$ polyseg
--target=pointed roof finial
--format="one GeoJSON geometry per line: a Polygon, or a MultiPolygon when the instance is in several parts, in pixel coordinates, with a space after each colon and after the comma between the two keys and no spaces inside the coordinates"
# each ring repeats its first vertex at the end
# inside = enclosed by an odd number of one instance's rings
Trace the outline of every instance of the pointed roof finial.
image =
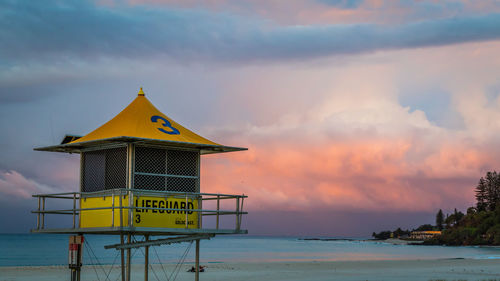
{"type": "Polygon", "coordinates": [[[138,92],[138,96],[145,96],[145,92],[144,94],[143,89],[144,88],[140,87],[140,91],[138,92]]]}

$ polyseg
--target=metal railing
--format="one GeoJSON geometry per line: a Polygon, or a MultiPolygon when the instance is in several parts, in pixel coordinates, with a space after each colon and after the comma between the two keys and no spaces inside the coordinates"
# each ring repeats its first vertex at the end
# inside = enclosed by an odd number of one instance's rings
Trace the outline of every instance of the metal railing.
{"type": "Polygon", "coordinates": [[[243,207],[244,199],[248,197],[244,195],[236,195],[205,193],[175,192],[163,191],[128,189],[114,189],[94,192],[73,192],[31,195],[38,199],[38,209],[31,212],[37,214],[36,227],[36,231],[45,230],[46,215],[72,215],[72,229],[80,229],[80,221],[78,218],[84,211],[111,210],[111,227],[134,227],[134,221],[132,218],[134,210],[155,210],[169,213],[175,211],[180,211],[185,213],[185,228],[188,229],[188,213],[196,213],[198,216],[198,225],[197,229],[202,229],[202,216],[216,216],[215,221],[215,230],[219,230],[221,216],[234,215],[235,219],[234,230],[239,231],[241,228],[242,216],[248,213],[243,211],[243,207]],[[139,198],[143,196],[151,196],[161,198],[166,198],[185,199],[185,208],[149,207],[142,207],[134,206],[133,198],[139,198]],[[111,197],[111,206],[84,208],[81,207],[81,199],[94,198],[97,197],[111,197]],[[47,209],[47,203],[48,199],[72,200],[72,208],[60,209],[47,209]],[[235,209],[221,209],[221,202],[225,200],[234,200],[235,200],[235,209]],[[203,209],[203,202],[216,200],[216,205],[215,209],[203,209]],[[188,200],[195,200],[199,203],[197,209],[188,209],[188,200]],[[118,226],[115,225],[115,212],[118,211],[120,217],[118,226]],[[128,210],[127,214],[129,218],[123,217],[124,210],[128,210]],[[115,199],[118,195],[118,205],[116,206],[115,199]],[[126,226],[124,223],[124,218],[129,222],[126,226]]]}

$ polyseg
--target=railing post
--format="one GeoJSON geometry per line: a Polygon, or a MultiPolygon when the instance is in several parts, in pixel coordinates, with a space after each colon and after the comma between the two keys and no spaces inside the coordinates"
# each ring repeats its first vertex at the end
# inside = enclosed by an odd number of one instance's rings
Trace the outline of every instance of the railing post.
{"type": "Polygon", "coordinates": [[[236,230],[240,230],[240,222],[239,224],[240,219],[239,215],[240,203],[239,197],[236,197],[236,230]]]}
{"type": "Polygon", "coordinates": [[[133,200],[133,193],[129,188],[128,194],[129,198],[128,211],[128,218],[129,222],[128,226],[129,228],[133,227],[134,221],[134,212],[135,210],[133,200]]]}
{"type": "Polygon", "coordinates": [[[219,229],[219,219],[220,203],[220,195],[217,195],[217,206],[216,221],[216,229],[219,229]]]}
{"type": "Polygon", "coordinates": [[[115,211],[115,192],[113,188],[112,193],[112,214],[111,218],[112,222],[111,221],[111,226],[114,227],[114,223],[115,211]]]}
{"type": "Polygon", "coordinates": [[[76,193],[73,193],[73,229],[75,229],[76,225],[76,193]]]}
{"type": "Polygon", "coordinates": [[[239,218],[240,218],[239,220],[239,224],[238,229],[242,228],[241,227],[242,219],[243,212],[244,198],[245,198],[243,193],[243,196],[241,198],[241,204],[239,218]]]}
{"type": "Polygon", "coordinates": [[[41,228],[44,229],[44,224],[45,208],[45,197],[42,197],[42,217],[41,228]]]}
{"type": "Polygon", "coordinates": [[[188,206],[188,196],[186,193],[185,202],[185,227],[187,230],[188,226],[188,214],[187,210],[188,206]]]}
{"type": "Polygon", "coordinates": [[[42,198],[38,197],[38,208],[37,212],[38,210],[37,215],[37,230],[41,229],[40,228],[40,211],[41,203],[41,199],[42,198]]]}
{"type": "MultiPolygon", "coordinates": [[[[198,213],[198,229],[202,229],[203,227],[202,221],[203,213],[204,212],[200,211],[198,213]]],[[[202,210],[203,210],[203,200],[202,195],[199,195],[199,199],[197,199],[198,204],[197,209],[202,210]]],[[[194,202],[193,203],[194,205],[194,202]]]]}
{"type": "Polygon", "coordinates": [[[122,190],[120,190],[119,197],[119,210],[120,228],[124,227],[123,226],[123,214],[122,203],[123,205],[122,201],[123,197],[122,199],[122,190]]]}

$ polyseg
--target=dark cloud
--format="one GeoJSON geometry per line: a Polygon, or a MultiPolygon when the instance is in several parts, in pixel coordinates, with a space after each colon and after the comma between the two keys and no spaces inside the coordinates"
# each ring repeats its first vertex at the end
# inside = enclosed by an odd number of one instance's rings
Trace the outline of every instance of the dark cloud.
{"type": "Polygon", "coordinates": [[[48,85],[40,85],[38,84],[34,85],[26,84],[24,85],[18,85],[14,86],[4,85],[0,85],[0,104],[4,106],[8,104],[17,103],[35,102],[57,94],[53,90],[55,87],[48,85]]]}
{"type": "Polygon", "coordinates": [[[6,65],[28,64],[40,61],[51,64],[62,61],[96,59],[106,57],[137,58],[165,56],[185,61],[202,59],[230,61],[301,59],[332,55],[360,53],[386,49],[395,49],[445,45],[473,41],[500,39],[500,15],[494,14],[476,17],[442,19],[397,25],[353,24],[348,25],[278,26],[266,21],[198,10],[185,10],[143,6],[97,6],[91,3],[55,1],[8,1],[0,4],[0,60],[6,65]]]}

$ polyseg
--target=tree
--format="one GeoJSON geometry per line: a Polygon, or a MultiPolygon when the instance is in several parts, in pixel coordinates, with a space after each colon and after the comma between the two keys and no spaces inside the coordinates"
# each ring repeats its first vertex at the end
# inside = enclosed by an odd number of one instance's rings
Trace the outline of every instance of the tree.
{"type": "Polygon", "coordinates": [[[455,211],[454,215],[455,219],[455,225],[458,225],[463,218],[464,216],[464,214],[460,211],[457,212],[456,208],[455,211]]]}
{"type": "Polygon", "coordinates": [[[475,189],[476,205],[478,212],[485,211],[493,211],[497,208],[495,207],[500,204],[500,174],[495,171],[491,172],[487,172],[485,177],[481,177],[478,184],[475,189]]]}
{"type": "MultiPolygon", "coordinates": [[[[464,245],[500,245],[500,173],[494,172],[487,172],[485,176],[481,177],[475,189],[476,207],[469,207],[465,215],[456,209],[443,220],[446,225],[446,229],[432,241],[425,242],[429,244],[464,245]]],[[[441,209],[436,216],[436,224],[439,228],[440,221],[441,209]]]]}
{"type": "Polygon", "coordinates": [[[447,229],[450,228],[450,223],[451,221],[449,217],[449,214],[446,214],[445,223],[446,223],[446,227],[447,229]]]}
{"type": "Polygon", "coordinates": [[[380,231],[382,232],[378,233],[373,232],[372,235],[375,239],[383,240],[391,238],[391,231],[380,231]]]}
{"type": "Polygon", "coordinates": [[[393,232],[394,237],[397,238],[401,238],[409,235],[410,233],[410,231],[406,230],[402,230],[400,227],[398,228],[394,231],[393,232]]]}
{"type": "Polygon", "coordinates": [[[466,212],[466,215],[471,216],[475,214],[476,214],[476,208],[472,207],[469,207],[466,212]]]}
{"type": "Polygon", "coordinates": [[[417,228],[413,230],[415,231],[430,231],[434,230],[434,227],[432,225],[428,224],[423,224],[425,225],[421,225],[417,228]]]}
{"type": "Polygon", "coordinates": [[[496,171],[492,171],[494,172],[487,172],[485,182],[487,194],[486,194],[488,209],[493,212],[496,208],[497,204],[500,200],[500,181],[499,176],[496,171]]]}
{"type": "Polygon", "coordinates": [[[439,230],[442,230],[443,228],[444,217],[443,213],[441,209],[440,208],[436,216],[436,225],[439,230]]]}
{"type": "Polygon", "coordinates": [[[452,215],[447,215],[446,220],[445,218],[446,227],[447,229],[451,228],[451,226],[455,224],[456,220],[456,218],[454,214],[450,214],[452,215]]]}
{"type": "Polygon", "coordinates": [[[481,177],[477,186],[476,185],[475,193],[476,201],[477,201],[476,205],[478,212],[483,211],[485,211],[488,205],[487,192],[486,184],[484,179],[485,178],[481,177]]]}
{"type": "Polygon", "coordinates": [[[449,217],[453,217],[453,221],[454,225],[458,225],[460,221],[461,221],[464,216],[464,214],[463,213],[459,211],[458,212],[456,208],[454,210],[454,214],[451,216],[449,217]]]}

